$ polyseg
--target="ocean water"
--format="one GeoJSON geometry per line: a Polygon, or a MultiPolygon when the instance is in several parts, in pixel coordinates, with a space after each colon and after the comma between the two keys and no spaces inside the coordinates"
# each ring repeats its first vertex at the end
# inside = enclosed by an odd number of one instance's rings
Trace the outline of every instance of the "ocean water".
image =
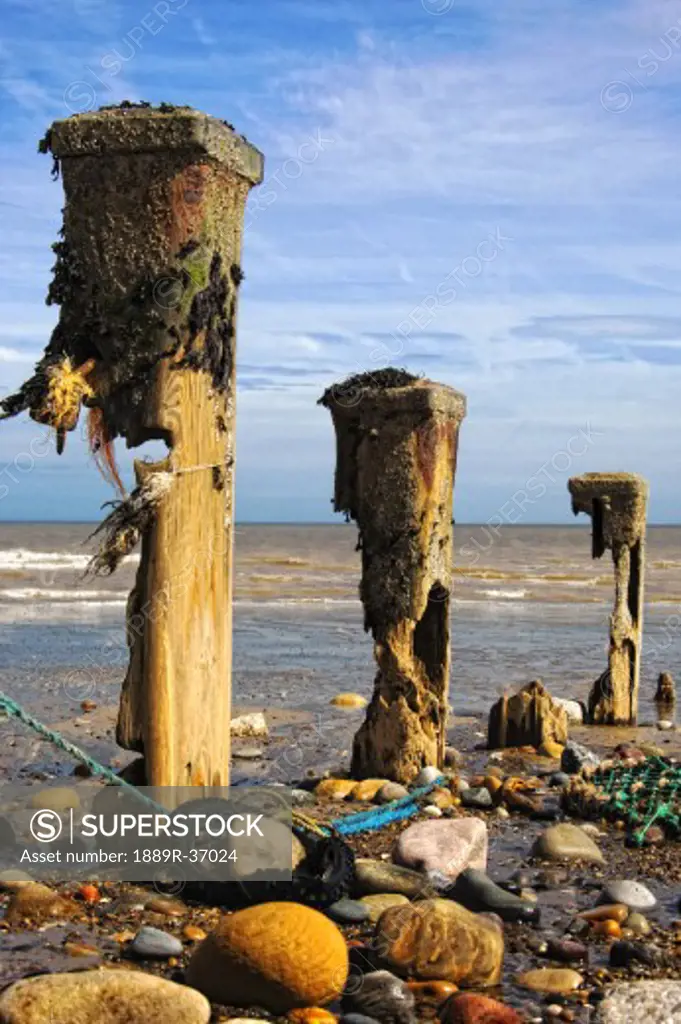
{"type": "MultiPolygon", "coordinates": [[[[608,620],[613,598],[613,571],[609,551],[600,561],[591,561],[589,525],[504,527],[496,533],[486,526],[455,526],[455,571],[452,608],[453,659],[450,692],[455,713],[484,713],[503,691],[539,677],[558,695],[584,698],[607,659],[608,620]]],[[[354,525],[245,525],[237,528],[234,623],[234,700],[240,704],[265,704],[319,711],[339,689],[370,694],[374,673],[370,637],[363,632],[361,607],[357,595],[360,565],[354,525]]],[[[101,702],[115,702],[127,662],[124,628],[125,605],[139,557],[131,556],[111,578],[85,578],[92,524],[0,524],[0,689],[38,709],[46,696],[69,703],[91,696],[101,702]]],[[[681,674],[681,527],[650,527],[647,535],[646,598],[641,698],[641,718],[654,719],[653,693],[659,671],[681,674]]]]}

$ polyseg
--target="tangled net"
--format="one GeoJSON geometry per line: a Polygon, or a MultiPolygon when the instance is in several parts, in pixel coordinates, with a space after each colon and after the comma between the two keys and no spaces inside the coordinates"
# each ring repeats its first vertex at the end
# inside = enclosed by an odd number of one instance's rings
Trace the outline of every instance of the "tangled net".
{"type": "Polygon", "coordinates": [[[563,798],[569,812],[587,818],[601,818],[624,821],[628,828],[628,838],[632,845],[640,846],[645,843],[646,835],[654,824],[661,828],[668,839],[679,839],[681,835],[681,766],[671,759],[653,756],[634,764],[627,760],[618,765],[606,760],[595,770],[586,770],[573,779],[563,798]]]}

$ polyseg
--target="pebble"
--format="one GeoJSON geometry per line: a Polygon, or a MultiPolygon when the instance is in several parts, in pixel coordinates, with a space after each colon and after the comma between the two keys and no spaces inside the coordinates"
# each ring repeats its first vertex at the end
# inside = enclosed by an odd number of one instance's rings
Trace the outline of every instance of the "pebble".
{"type": "Polygon", "coordinates": [[[388,781],[383,777],[378,779],[365,779],[358,782],[351,793],[351,797],[354,801],[363,802],[373,801],[377,794],[388,781]]]}
{"type": "Polygon", "coordinates": [[[541,968],[528,971],[518,976],[517,980],[518,984],[533,991],[555,994],[565,994],[576,990],[584,982],[581,974],[569,968],[541,968]]]}
{"type": "Polygon", "coordinates": [[[212,1013],[209,1003],[198,991],[139,971],[105,969],[42,976],[25,979],[5,990],[0,998],[0,1020],[17,1024],[70,1024],[76,1021],[88,1024],[119,1021],[128,1024],[207,1024],[212,1013]]]}
{"type": "Polygon", "coordinates": [[[340,1019],[340,1024],[381,1024],[376,1019],[360,1013],[349,1013],[341,1015],[340,1019]]]}
{"type": "Polygon", "coordinates": [[[410,900],[404,895],[393,893],[384,893],[382,894],[374,894],[365,896],[360,899],[359,904],[365,909],[366,915],[365,919],[369,920],[373,923],[377,922],[384,911],[391,907],[408,904],[410,900]]]}
{"type": "Polygon", "coordinates": [[[67,919],[80,915],[83,910],[82,906],[70,899],[63,897],[57,892],[39,882],[22,883],[12,893],[5,917],[5,921],[13,926],[20,925],[27,919],[39,924],[58,919],[67,919]]]}
{"type": "Polygon", "coordinates": [[[442,770],[434,766],[425,766],[420,770],[413,783],[414,787],[419,787],[432,784],[439,780],[443,774],[442,770]]]}
{"type": "Polygon", "coordinates": [[[539,922],[539,909],[532,903],[503,889],[495,883],[482,871],[470,868],[462,872],[447,893],[448,898],[454,899],[467,909],[476,913],[495,913],[505,922],[539,922]]]}
{"type": "Polygon", "coordinates": [[[238,747],[234,746],[232,748],[232,757],[236,759],[240,759],[253,760],[263,758],[263,752],[262,748],[251,746],[238,747]]]}
{"type": "Polygon", "coordinates": [[[334,1014],[327,1010],[320,1007],[303,1007],[290,1010],[286,1018],[294,1024],[335,1024],[336,1018],[334,1014]]]}
{"type": "Polygon", "coordinates": [[[623,904],[633,911],[643,912],[653,909],[657,904],[657,899],[643,883],[629,880],[619,880],[606,883],[599,898],[600,903],[610,903],[623,904]]]}
{"type": "Polygon", "coordinates": [[[265,739],[269,737],[269,731],[266,718],[263,712],[253,712],[237,716],[232,718],[230,724],[230,733],[232,737],[237,738],[251,737],[265,739]]]}
{"type": "Polygon", "coordinates": [[[317,802],[315,796],[311,791],[295,788],[291,790],[290,798],[293,807],[300,807],[313,805],[317,802]]]}
{"type": "Polygon", "coordinates": [[[634,935],[643,936],[650,934],[651,930],[651,926],[647,918],[638,912],[632,912],[626,920],[627,927],[632,931],[634,935]]]}
{"type": "Polygon", "coordinates": [[[44,789],[35,794],[30,801],[30,806],[35,809],[48,809],[60,813],[64,812],[71,809],[78,810],[81,805],[80,796],[76,790],[68,787],[51,787],[53,788],[44,789]]]}
{"type": "Polygon", "coordinates": [[[522,1018],[515,1010],[489,997],[471,993],[452,996],[440,1011],[440,1019],[443,1024],[522,1024],[522,1018]]]}
{"type": "Polygon", "coordinates": [[[338,801],[347,799],[352,793],[357,784],[355,780],[351,779],[328,778],[319,782],[315,789],[315,795],[319,798],[333,799],[338,801]]]}
{"type": "Polygon", "coordinates": [[[375,798],[375,802],[383,804],[392,802],[407,797],[409,793],[408,789],[401,784],[390,781],[385,783],[378,791],[375,798]]]}
{"type": "Polygon", "coordinates": [[[145,904],[145,909],[158,914],[169,917],[180,917],[185,916],[188,912],[188,908],[180,902],[158,897],[152,899],[145,904]]]}
{"type": "Polygon", "coordinates": [[[600,759],[595,753],[585,746],[569,739],[561,756],[561,770],[566,773],[571,775],[579,772],[586,767],[596,767],[600,764],[600,759]]]}
{"type": "Polygon", "coordinates": [[[609,920],[622,924],[628,919],[629,913],[628,907],[622,903],[609,903],[597,907],[593,909],[581,912],[578,917],[588,922],[601,922],[609,920]]]}
{"type": "Polygon", "coordinates": [[[498,806],[495,811],[496,816],[500,819],[506,820],[510,818],[510,812],[503,806],[498,806]]]}
{"type": "Polygon", "coordinates": [[[423,813],[432,818],[440,818],[443,816],[443,812],[438,806],[430,804],[431,805],[426,805],[423,809],[423,813]]]}
{"type": "Polygon", "coordinates": [[[444,753],[444,763],[446,767],[451,767],[456,768],[463,760],[461,753],[455,748],[451,746],[446,746],[444,753]]]}
{"type": "Polygon", "coordinates": [[[461,791],[461,800],[464,807],[476,809],[490,809],[493,805],[493,799],[491,794],[487,788],[483,787],[479,787],[461,791]]]}
{"type": "MultiPolygon", "coordinates": [[[[591,863],[605,864],[605,859],[599,848],[587,834],[579,827],[568,823],[562,823],[546,829],[535,843],[532,849],[531,856],[551,860],[579,860],[591,863]]],[[[614,899],[610,902],[619,902],[614,899]]]]}
{"type": "Polygon", "coordinates": [[[622,935],[621,925],[617,922],[613,920],[595,921],[592,926],[592,933],[596,935],[600,935],[610,939],[619,939],[622,935]]]}
{"type": "Polygon", "coordinates": [[[450,996],[458,992],[458,987],[451,982],[438,980],[431,981],[408,981],[407,986],[414,995],[417,1002],[430,1002],[440,1005],[446,1001],[450,996]]]}
{"type": "Polygon", "coordinates": [[[552,959],[567,963],[585,960],[588,960],[588,950],[586,946],[581,943],[569,939],[561,938],[549,938],[547,946],[547,955],[552,959]]]}
{"type": "Polygon", "coordinates": [[[409,1024],[413,1019],[415,1000],[414,995],[402,980],[387,970],[379,970],[364,975],[361,984],[353,991],[346,991],[341,1000],[342,1013],[355,1013],[394,1024],[409,1024]]]}
{"type": "Polygon", "coordinates": [[[367,699],[359,694],[350,692],[344,692],[338,694],[332,698],[330,702],[333,706],[347,709],[364,708],[367,704],[367,699]]]}
{"type": "Polygon", "coordinates": [[[561,772],[556,772],[551,775],[549,781],[549,785],[554,788],[562,788],[570,784],[570,777],[567,773],[560,771],[561,772]]]}
{"type": "Polygon", "coordinates": [[[416,871],[401,866],[367,858],[358,858],[355,863],[355,895],[359,896],[386,893],[398,893],[411,898],[423,895],[427,884],[422,874],[416,871]]]}
{"type": "Polygon", "coordinates": [[[327,908],[325,912],[333,921],[346,924],[361,923],[370,919],[370,910],[361,902],[349,899],[341,899],[327,908]]]}
{"type": "Polygon", "coordinates": [[[165,959],[181,955],[183,951],[182,943],[175,937],[157,928],[146,926],[141,928],[128,948],[137,957],[141,959],[165,959]]]}
{"type": "Polygon", "coordinates": [[[661,731],[670,731],[674,729],[674,722],[670,720],[663,719],[657,721],[657,729],[661,731]]]}
{"type": "Polygon", "coordinates": [[[187,941],[194,942],[201,941],[206,938],[207,933],[201,927],[193,925],[187,925],[183,930],[183,936],[187,941]]]}
{"type": "Polygon", "coordinates": [[[610,966],[619,968],[623,967],[627,967],[632,963],[638,962],[652,967],[658,961],[654,951],[650,948],[641,943],[628,941],[617,941],[610,947],[609,960],[610,966]]]}

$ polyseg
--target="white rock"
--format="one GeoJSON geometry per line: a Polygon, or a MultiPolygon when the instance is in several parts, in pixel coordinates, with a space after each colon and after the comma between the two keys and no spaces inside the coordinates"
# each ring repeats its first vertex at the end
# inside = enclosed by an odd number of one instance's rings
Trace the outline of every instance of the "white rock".
{"type": "Polygon", "coordinates": [[[435,766],[427,766],[422,768],[414,781],[414,786],[417,787],[429,785],[437,781],[443,774],[441,770],[435,766]]]}
{"type": "Polygon", "coordinates": [[[645,912],[654,908],[657,904],[656,896],[642,883],[631,880],[616,880],[606,883],[599,898],[599,904],[620,903],[625,904],[631,911],[645,912]]]}
{"type": "Polygon", "coordinates": [[[582,705],[577,701],[565,698],[559,698],[553,697],[553,702],[563,708],[567,714],[569,724],[583,724],[584,716],[582,705]]]}
{"type": "Polygon", "coordinates": [[[230,727],[231,735],[235,737],[247,737],[268,738],[269,732],[265,716],[262,712],[253,712],[236,717],[231,720],[230,727]]]}
{"type": "Polygon", "coordinates": [[[443,812],[438,806],[434,805],[428,805],[423,808],[423,813],[431,817],[436,818],[442,817],[443,812]]]}
{"type": "Polygon", "coordinates": [[[674,722],[667,720],[659,720],[657,723],[657,729],[661,731],[670,731],[674,729],[674,722]]]}

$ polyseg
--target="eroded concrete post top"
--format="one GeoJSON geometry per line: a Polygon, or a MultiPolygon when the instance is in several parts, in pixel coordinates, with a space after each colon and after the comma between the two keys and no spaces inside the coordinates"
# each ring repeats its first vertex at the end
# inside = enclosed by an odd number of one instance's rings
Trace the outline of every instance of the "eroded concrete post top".
{"type": "Polygon", "coordinates": [[[610,622],[610,641],[608,670],[596,681],[589,700],[589,714],[592,722],[602,724],[637,724],[642,633],[645,530],[648,484],[641,476],[625,473],[589,473],[568,480],[574,514],[584,512],[592,518],[592,558],[600,558],[606,549],[611,549],[615,570],[615,603],[610,622]]]}
{"type": "Polygon", "coordinates": [[[331,411],[336,433],[337,449],[334,507],[358,524],[362,563],[361,595],[366,629],[372,632],[378,669],[374,695],[353,746],[353,773],[356,777],[383,776],[409,782],[425,764],[442,764],[450,662],[449,609],[453,567],[452,534],[452,498],[460,424],[466,412],[466,397],[452,388],[396,370],[386,369],[353,377],[327,391],[320,401],[331,411]]]}

